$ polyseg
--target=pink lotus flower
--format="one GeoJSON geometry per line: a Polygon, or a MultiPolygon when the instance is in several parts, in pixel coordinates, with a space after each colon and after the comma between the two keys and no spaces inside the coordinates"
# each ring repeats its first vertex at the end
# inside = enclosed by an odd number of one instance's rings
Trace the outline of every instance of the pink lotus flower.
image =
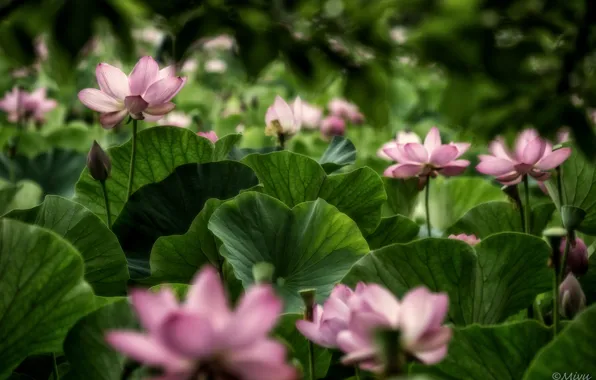
{"type": "Polygon", "coordinates": [[[280,96],[276,96],[274,103],[267,110],[265,119],[267,127],[266,126],[265,134],[269,136],[275,136],[284,135],[286,138],[295,135],[300,130],[302,123],[302,104],[301,100],[298,96],[293,103],[292,107],[284,100],[280,96]]]}
{"type": "Polygon", "coordinates": [[[297,378],[296,369],[286,364],[286,350],[284,345],[270,338],[267,334],[275,325],[282,310],[282,303],[270,286],[262,285],[251,287],[240,300],[235,311],[230,310],[222,284],[214,268],[206,266],[195,278],[188,292],[186,301],[183,305],[178,304],[172,291],[164,288],[158,293],[138,289],[131,294],[133,305],[146,332],[120,330],[108,332],[106,339],[112,347],[135,360],[152,367],[161,368],[165,375],[153,379],[182,380],[200,378],[234,378],[246,380],[293,380],[297,378]]]}
{"type": "Polygon", "coordinates": [[[476,168],[480,173],[495,176],[498,181],[505,185],[513,185],[519,183],[525,175],[529,175],[539,181],[546,181],[550,176],[549,171],[561,165],[571,155],[571,149],[567,147],[552,151],[552,144],[539,136],[536,130],[532,129],[526,129],[518,137],[515,143],[515,152],[509,152],[503,140],[499,138],[489,145],[489,151],[492,155],[479,155],[480,162],[476,168]]]}
{"type": "Polygon", "coordinates": [[[164,117],[160,124],[164,125],[175,126],[177,127],[186,128],[191,125],[192,121],[191,117],[182,112],[172,111],[164,117]]]}
{"type": "Polygon", "coordinates": [[[419,136],[412,132],[400,131],[396,133],[396,139],[386,143],[377,151],[377,156],[386,160],[392,161],[392,158],[383,151],[386,149],[395,149],[399,144],[403,145],[409,143],[416,143],[420,144],[421,140],[419,136]]]}
{"type": "Polygon", "coordinates": [[[416,142],[412,142],[404,144],[398,144],[394,147],[390,147],[383,150],[389,157],[397,162],[397,164],[390,166],[384,171],[384,175],[388,177],[399,178],[406,178],[418,176],[422,180],[421,188],[429,177],[436,177],[438,173],[447,176],[453,176],[461,174],[466,168],[471,163],[467,160],[457,159],[467,151],[470,145],[469,143],[456,143],[442,144],[439,130],[434,126],[427,135],[424,141],[424,145],[416,142]]]}
{"type": "Polygon", "coordinates": [[[218,136],[216,135],[215,131],[211,131],[207,132],[197,132],[197,135],[208,139],[213,143],[214,143],[218,140],[218,136]]]}
{"type": "Polygon", "coordinates": [[[381,286],[374,284],[370,284],[357,296],[352,297],[349,301],[351,313],[348,329],[339,333],[337,340],[339,346],[347,355],[342,358],[342,362],[347,365],[358,364],[361,368],[377,372],[382,371],[382,364],[380,360],[380,354],[374,340],[374,331],[378,328],[387,328],[398,329],[401,333],[401,348],[426,364],[434,364],[439,362],[446,356],[448,343],[452,335],[451,328],[442,325],[448,309],[448,295],[441,293],[436,294],[423,287],[414,288],[406,294],[401,302],[390,292],[381,286]]]}
{"type": "Polygon", "coordinates": [[[152,57],[146,56],[139,60],[128,77],[119,69],[106,63],[99,63],[96,69],[96,76],[100,89],[88,88],[79,92],[78,96],[80,101],[89,108],[101,113],[100,122],[104,128],[109,129],[119,124],[128,115],[135,119],[145,119],[149,121],[158,121],[176,106],[170,101],[181,89],[185,85],[186,78],[175,76],[175,66],[168,66],[160,71],[156,61],[152,57]]]}
{"type": "Polygon", "coordinates": [[[0,108],[8,114],[8,120],[12,122],[17,122],[19,117],[32,118],[39,122],[43,122],[45,118],[45,114],[53,109],[57,106],[57,102],[55,100],[46,98],[46,88],[40,88],[31,93],[21,90],[16,87],[14,87],[11,92],[5,94],[5,97],[0,102],[0,108]]]}
{"type": "Polygon", "coordinates": [[[323,306],[319,305],[314,306],[313,321],[300,320],[296,322],[297,329],[308,339],[318,345],[329,348],[337,348],[337,335],[342,331],[347,329],[350,316],[350,311],[348,304],[350,299],[355,293],[348,287],[339,283],[333,290],[330,296],[326,301],[323,306]]]}
{"type": "MultiPolygon", "coordinates": [[[[301,100],[302,108],[302,127],[309,129],[318,129],[322,118],[322,114],[323,112],[321,108],[315,106],[301,100]]],[[[292,106],[295,107],[295,105],[292,106]]]]}
{"type": "Polygon", "coordinates": [[[364,120],[364,116],[359,110],[358,106],[344,99],[339,98],[335,98],[329,102],[328,107],[331,114],[345,119],[350,121],[351,123],[358,124],[362,123],[364,120]]]}
{"type": "Polygon", "coordinates": [[[325,137],[338,136],[344,136],[346,127],[345,121],[341,117],[333,115],[330,115],[321,121],[321,126],[320,124],[321,132],[325,137]]]}
{"type": "MultiPolygon", "coordinates": [[[[588,270],[589,262],[588,248],[584,242],[581,238],[576,237],[575,241],[571,241],[570,248],[567,258],[567,269],[566,267],[567,274],[570,270],[573,274],[580,276],[586,274],[588,270]]],[[[566,242],[566,238],[563,238],[559,248],[561,256],[561,260],[564,253],[566,242]]]]}
{"type": "Polygon", "coordinates": [[[463,234],[455,235],[453,234],[448,236],[449,239],[461,240],[469,244],[470,245],[475,245],[479,243],[481,241],[473,234],[469,235],[465,234],[461,233],[463,234]]]}

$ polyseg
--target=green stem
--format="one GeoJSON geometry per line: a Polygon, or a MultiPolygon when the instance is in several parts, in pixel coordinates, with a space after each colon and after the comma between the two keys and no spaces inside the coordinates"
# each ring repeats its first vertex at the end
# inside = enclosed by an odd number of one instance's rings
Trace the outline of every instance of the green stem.
{"type": "Polygon", "coordinates": [[[529,176],[525,175],[523,181],[524,181],[525,203],[524,212],[525,210],[525,221],[524,232],[528,234],[531,234],[531,207],[530,203],[529,182],[528,177],[529,176]]]}
{"type": "Polygon", "coordinates": [[[283,150],[285,149],[286,136],[282,133],[281,133],[278,135],[279,145],[282,151],[283,150]]]}
{"type": "Polygon", "coordinates": [[[310,379],[312,380],[316,380],[315,373],[315,366],[314,347],[313,342],[309,340],[308,342],[309,360],[309,371],[310,379]]]}
{"type": "Polygon", "coordinates": [[[571,243],[569,235],[567,235],[563,256],[561,261],[558,266],[556,264],[554,267],[553,299],[553,331],[555,338],[558,333],[560,329],[559,328],[560,317],[559,315],[560,299],[559,288],[561,283],[562,277],[565,271],[567,258],[570,248],[571,243]]]}
{"type": "Polygon", "coordinates": [[[112,223],[111,219],[111,215],[109,203],[108,194],[105,183],[105,181],[100,181],[104,198],[105,209],[106,211],[108,228],[111,229],[112,223]]]}
{"type": "Polygon", "coordinates": [[[429,202],[430,188],[430,184],[431,180],[429,175],[427,180],[425,192],[425,204],[426,222],[428,237],[431,237],[431,233],[432,229],[431,228],[430,213],[429,202]]]}
{"type": "Polygon", "coordinates": [[[357,364],[354,368],[355,368],[355,376],[356,380],[361,380],[361,376],[359,367],[358,366],[357,364]]]}
{"type": "Polygon", "coordinates": [[[562,185],[562,173],[561,168],[560,166],[556,168],[557,178],[557,186],[559,202],[559,207],[562,207],[564,204],[563,198],[564,200],[562,185]]]}
{"type": "Polygon", "coordinates": [[[52,353],[53,368],[54,380],[59,380],[60,378],[57,364],[56,355],[55,353],[52,353]]]}
{"type": "Polygon", "coordinates": [[[130,162],[129,177],[128,185],[127,190],[127,200],[129,199],[132,193],[132,189],[134,176],[135,165],[136,151],[136,146],[137,124],[137,120],[133,118],[133,126],[132,145],[132,149],[130,162]]]}

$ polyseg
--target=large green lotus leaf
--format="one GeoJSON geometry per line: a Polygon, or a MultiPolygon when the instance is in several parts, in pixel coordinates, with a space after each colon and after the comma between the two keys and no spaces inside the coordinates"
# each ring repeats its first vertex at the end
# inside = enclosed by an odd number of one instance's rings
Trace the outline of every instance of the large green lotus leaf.
{"type": "MultiPolygon", "coordinates": [[[[576,149],[573,149],[572,155],[561,165],[563,198],[564,205],[569,205],[581,208],[587,212],[586,216],[578,229],[580,231],[590,235],[596,235],[596,202],[593,200],[596,199],[596,164],[587,160],[585,156],[576,149]]],[[[556,205],[557,209],[560,209],[560,199],[557,187],[556,175],[553,178],[545,183],[549,194],[556,205]]]]}
{"type": "Polygon", "coordinates": [[[348,139],[342,136],[334,136],[331,142],[321,157],[318,161],[327,173],[331,173],[345,166],[353,164],[356,159],[356,149],[353,143],[348,139]]]}
{"type": "Polygon", "coordinates": [[[151,251],[150,260],[151,276],[155,281],[177,283],[189,283],[197,271],[204,265],[208,263],[219,268],[223,265],[223,258],[218,251],[218,245],[212,232],[208,230],[208,222],[215,209],[224,202],[217,199],[209,199],[191,224],[187,232],[181,235],[163,236],[157,239],[151,251]]]}
{"type": "Polygon", "coordinates": [[[381,178],[372,169],[365,167],[347,173],[332,175],[327,175],[321,165],[311,158],[298,154],[286,151],[263,154],[254,154],[246,157],[242,160],[253,169],[264,187],[263,192],[280,200],[291,208],[302,202],[311,201],[322,198],[352,218],[358,225],[365,236],[372,233],[377,227],[380,222],[382,205],[387,200],[381,178]]]}
{"type": "Polygon", "coordinates": [[[248,166],[236,161],[221,161],[203,164],[188,164],[177,167],[170,176],[160,182],[149,184],[136,191],[127,202],[113,225],[113,229],[127,257],[132,279],[150,276],[150,253],[153,245],[159,237],[184,234],[203,207],[206,201],[211,198],[224,199],[232,198],[242,190],[257,185],[257,180],[253,172],[248,166]]]}
{"type": "Polygon", "coordinates": [[[473,248],[466,243],[458,240],[433,238],[420,240],[405,244],[395,244],[372,252],[354,265],[342,282],[353,286],[359,281],[379,283],[385,286],[400,298],[408,290],[419,285],[423,285],[434,291],[446,292],[450,297],[449,320],[458,325],[499,323],[531,304],[538,294],[548,291],[552,284],[552,272],[546,265],[550,252],[547,243],[541,239],[529,235],[517,233],[499,233],[487,237],[473,248]]]}
{"type": "MultiPolygon", "coordinates": [[[[86,161],[86,155],[72,150],[66,150],[55,148],[48,152],[42,153],[32,158],[28,158],[21,155],[16,155],[16,170],[15,172],[17,180],[28,179],[37,183],[42,187],[44,194],[52,194],[70,197],[74,191],[74,186],[81,171],[85,167],[86,161]]],[[[12,165],[13,161],[0,154],[0,176],[8,180],[10,169],[8,165],[12,165]]]]}
{"type": "MultiPolygon", "coordinates": [[[[451,226],[458,220],[468,211],[479,204],[491,201],[506,201],[507,197],[499,188],[493,185],[488,181],[479,177],[464,177],[450,178],[439,177],[430,180],[430,195],[429,204],[432,227],[440,230],[444,230],[451,226]]],[[[423,196],[419,199],[423,200],[423,196]]]]}
{"type": "Polygon", "coordinates": [[[64,352],[70,364],[70,370],[64,380],[72,380],[84,379],[93,380],[119,380],[126,361],[125,357],[111,348],[104,339],[107,331],[115,329],[136,329],[138,325],[137,319],[127,299],[123,299],[108,304],[79,320],[68,333],[64,342],[64,352]]]}
{"type": "Polygon", "coordinates": [[[94,214],[79,204],[67,199],[56,196],[47,196],[41,205],[27,210],[15,210],[6,215],[6,217],[37,225],[53,231],[71,243],[83,257],[85,264],[85,278],[91,285],[97,295],[108,296],[121,295],[126,293],[126,284],[129,278],[126,259],[116,237],[102,221],[94,214]]]}
{"type": "MultiPolygon", "coordinates": [[[[277,337],[282,339],[290,348],[288,356],[297,359],[300,363],[303,370],[308,376],[309,366],[309,361],[308,340],[296,329],[296,322],[304,317],[302,314],[291,313],[281,315],[280,319],[273,333],[277,337]]],[[[315,373],[317,379],[322,379],[326,377],[332,356],[330,350],[314,345],[315,373]]]]}
{"type": "Polygon", "coordinates": [[[526,321],[492,326],[473,325],[462,328],[454,328],[452,338],[449,344],[447,357],[437,365],[432,366],[414,365],[411,371],[417,373],[424,373],[430,375],[435,375],[442,379],[457,380],[476,380],[480,379],[503,380],[517,380],[521,379],[525,371],[538,351],[552,339],[552,331],[536,321],[526,321]]]}
{"type": "Polygon", "coordinates": [[[396,214],[403,215],[408,217],[412,216],[417,205],[420,192],[418,188],[418,179],[416,178],[403,179],[395,178],[383,177],[383,180],[387,197],[387,205],[390,211],[389,214],[396,214]]]}
{"type": "Polygon", "coordinates": [[[576,379],[588,379],[596,373],[596,354],[593,343],[596,339],[596,305],[593,305],[580,314],[560,332],[560,334],[540,351],[536,356],[523,378],[525,380],[535,380],[548,378],[557,379],[573,378],[576,379]],[[579,376],[573,377],[562,377],[565,375],[576,374],[579,376]],[[560,377],[555,377],[557,373],[560,377]]]}
{"type": "Polygon", "coordinates": [[[0,215],[14,209],[20,209],[33,207],[39,203],[43,191],[42,190],[37,183],[29,180],[24,180],[20,181],[15,184],[11,183],[0,178],[0,215]]]}
{"type": "Polygon", "coordinates": [[[419,232],[419,226],[413,221],[402,215],[394,215],[394,216],[381,219],[381,222],[375,231],[366,238],[371,250],[382,248],[382,247],[396,243],[406,243],[416,238],[419,232]]]}
{"type": "Polygon", "coordinates": [[[241,139],[242,135],[238,134],[229,134],[220,138],[215,142],[214,147],[214,152],[213,161],[217,161],[226,160],[229,154],[235,146],[241,139]]]}
{"type": "MultiPolygon", "coordinates": [[[[175,127],[154,127],[139,132],[137,136],[137,151],[133,189],[133,193],[145,185],[162,181],[172,173],[176,167],[190,163],[203,163],[215,161],[224,153],[228,139],[218,145],[219,149],[216,157],[214,145],[207,139],[199,136],[187,129],[175,127]]],[[[114,222],[125,204],[127,189],[132,142],[128,141],[124,144],[107,150],[112,162],[112,169],[111,176],[106,182],[112,217],[114,222]]],[[[104,199],[100,183],[92,178],[85,167],[76,185],[75,200],[89,209],[105,221],[106,217],[104,199]]]]}
{"type": "MultiPolygon", "coordinates": [[[[492,234],[509,231],[514,232],[523,232],[521,217],[519,210],[510,202],[493,201],[481,204],[469,210],[466,214],[447,230],[446,234],[458,234],[460,233],[473,234],[480,238],[484,238],[492,234]]],[[[531,233],[541,237],[543,232],[550,220],[555,208],[554,204],[550,203],[534,206],[532,213],[531,233]]]]}
{"type": "Polygon", "coordinates": [[[589,268],[587,273],[579,278],[580,283],[585,294],[587,299],[587,304],[589,305],[596,302],[596,254],[592,254],[589,259],[589,268]]]}
{"type": "Polygon", "coordinates": [[[60,352],[63,340],[69,330],[79,318],[91,311],[94,307],[94,297],[91,287],[83,279],[84,264],[80,255],[72,245],[53,232],[40,227],[9,219],[0,219],[0,292],[1,296],[0,309],[0,378],[6,378],[17,365],[28,356],[43,353],[60,352]]]}
{"type": "Polygon", "coordinates": [[[270,262],[275,268],[274,283],[278,292],[285,300],[285,309],[290,312],[299,311],[302,307],[302,301],[298,293],[302,288],[315,288],[317,292],[317,300],[322,301],[329,295],[333,287],[348,271],[355,262],[369,251],[368,246],[357,226],[350,218],[322,199],[312,202],[304,202],[291,209],[279,200],[264,194],[253,192],[245,192],[220,206],[213,214],[209,222],[209,229],[224,243],[220,251],[232,267],[237,278],[242,281],[245,287],[253,283],[252,269],[254,264],[261,262],[270,262]]]}

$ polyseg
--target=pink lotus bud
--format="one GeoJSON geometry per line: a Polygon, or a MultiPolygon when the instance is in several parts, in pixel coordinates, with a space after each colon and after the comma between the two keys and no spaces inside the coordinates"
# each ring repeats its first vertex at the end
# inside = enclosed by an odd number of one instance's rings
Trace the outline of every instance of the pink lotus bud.
{"type": "Polygon", "coordinates": [[[272,372],[277,380],[297,380],[297,370],[286,362],[286,349],[284,345],[270,337],[270,332],[276,324],[283,309],[282,302],[270,285],[256,285],[248,289],[237,303],[236,309],[232,310],[218,272],[212,266],[206,266],[195,277],[187,293],[185,302],[179,305],[173,292],[167,287],[156,293],[146,290],[132,290],[131,295],[132,303],[144,332],[129,330],[115,330],[107,333],[106,340],[116,350],[138,362],[162,370],[163,378],[176,379],[207,378],[214,374],[230,374],[239,379],[271,379],[272,372]]]}
{"type": "Polygon", "coordinates": [[[198,132],[197,135],[208,139],[213,143],[214,143],[218,140],[218,136],[216,135],[215,131],[211,131],[207,132],[198,132]]]}
{"type": "Polygon", "coordinates": [[[549,171],[559,166],[571,155],[571,148],[562,148],[553,151],[551,143],[540,137],[535,129],[528,129],[520,133],[515,143],[515,150],[510,152],[502,139],[498,138],[489,145],[489,151],[492,155],[479,155],[480,162],[475,169],[484,174],[495,176],[498,181],[505,185],[512,185],[521,182],[524,176],[529,175],[538,181],[546,181],[550,176],[549,171]]]}
{"type": "Polygon", "coordinates": [[[453,234],[448,236],[449,240],[450,239],[460,240],[465,242],[472,246],[477,244],[481,241],[473,234],[469,235],[465,234],[461,233],[463,234],[455,235],[453,234]]]}
{"type": "Polygon", "coordinates": [[[175,66],[169,66],[160,70],[157,63],[152,57],[147,56],[140,59],[128,77],[120,69],[105,63],[99,63],[96,69],[96,73],[99,89],[90,88],[80,91],[78,95],[80,101],[89,108],[100,113],[100,122],[104,128],[110,129],[119,124],[129,115],[135,118],[150,121],[157,121],[174,109],[175,105],[171,101],[185,84],[186,78],[175,76],[175,66]]]}
{"type": "Polygon", "coordinates": [[[560,310],[562,315],[570,319],[571,319],[586,307],[586,298],[580,284],[576,278],[572,273],[569,273],[566,278],[561,284],[559,288],[561,304],[560,310]]]}
{"type": "Polygon", "coordinates": [[[88,154],[87,161],[87,167],[91,176],[98,181],[105,181],[110,176],[111,172],[111,159],[98,143],[94,140],[91,148],[88,154]]]}
{"type": "Polygon", "coordinates": [[[345,133],[346,125],[344,120],[338,116],[332,115],[325,118],[321,121],[321,126],[320,126],[322,134],[326,137],[337,136],[343,136],[345,133]]]}
{"type": "MultiPolygon", "coordinates": [[[[567,259],[567,266],[566,270],[571,272],[576,275],[580,276],[585,274],[588,270],[589,260],[587,247],[583,240],[577,237],[574,242],[572,241],[568,254],[567,259]]],[[[563,237],[559,248],[562,259],[567,239],[563,237]]]]}

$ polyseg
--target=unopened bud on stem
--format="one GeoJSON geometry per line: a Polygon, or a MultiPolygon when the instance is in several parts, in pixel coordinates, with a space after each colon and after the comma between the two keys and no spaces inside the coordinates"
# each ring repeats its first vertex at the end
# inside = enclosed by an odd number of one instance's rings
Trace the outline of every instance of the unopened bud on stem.
{"type": "Polygon", "coordinates": [[[87,166],[92,177],[96,180],[100,181],[104,181],[110,176],[111,170],[111,160],[107,154],[95,140],[89,152],[87,159],[87,166]]]}

